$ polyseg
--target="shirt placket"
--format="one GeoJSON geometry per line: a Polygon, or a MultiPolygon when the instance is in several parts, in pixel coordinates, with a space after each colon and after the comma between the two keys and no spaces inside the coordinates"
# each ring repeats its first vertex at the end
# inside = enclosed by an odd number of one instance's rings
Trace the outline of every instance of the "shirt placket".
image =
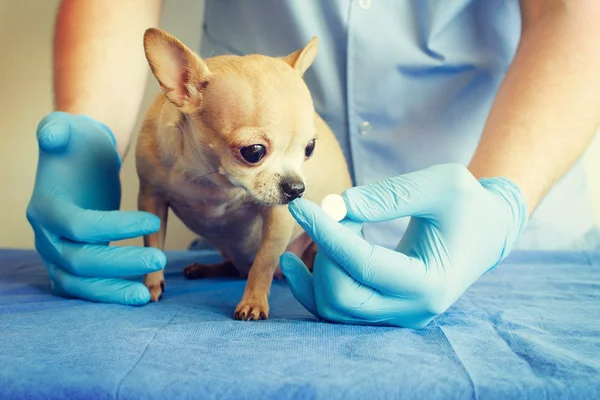
{"type": "Polygon", "coordinates": [[[363,154],[364,144],[373,131],[372,122],[363,118],[358,108],[356,102],[360,89],[359,57],[364,57],[368,49],[363,49],[357,36],[361,28],[368,26],[367,21],[369,17],[369,11],[371,8],[374,0],[351,0],[350,5],[347,30],[348,30],[347,43],[346,78],[347,94],[347,120],[348,126],[349,142],[352,158],[352,172],[353,178],[356,184],[364,184],[364,163],[357,163],[356,160],[364,159],[363,154]]]}

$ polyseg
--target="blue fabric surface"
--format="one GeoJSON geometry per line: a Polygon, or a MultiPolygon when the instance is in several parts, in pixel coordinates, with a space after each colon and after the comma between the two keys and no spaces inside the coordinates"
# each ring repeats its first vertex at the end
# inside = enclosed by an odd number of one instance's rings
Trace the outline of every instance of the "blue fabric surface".
{"type": "Polygon", "coordinates": [[[0,399],[117,399],[181,399],[192,398],[215,399],[350,399],[354,398],[499,399],[592,399],[600,397],[600,254],[587,252],[533,253],[513,253],[502,265],[482,278],[446,313],[424,330],[336,325],[316,321],[295,301],[284,281],[275,281],[271,297],[272,313],[268,321],[238,322],[230,317],[243,292],[244,280],[186,281],[181,272],[187,263],[217,257],[195,252],[168,253],[166,294],[161,302],[141,307],[96,304],[50,296],[48,278],[36,252],[3,249],[0,253],[0,399]]]}

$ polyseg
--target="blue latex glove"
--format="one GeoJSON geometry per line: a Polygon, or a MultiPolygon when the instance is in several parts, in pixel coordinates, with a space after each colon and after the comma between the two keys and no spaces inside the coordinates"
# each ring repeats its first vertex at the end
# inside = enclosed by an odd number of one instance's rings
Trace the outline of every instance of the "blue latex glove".
{"type": "Polygon", "coordinates": [[[118,278],[149,273],[164,268],[166,257],[162,251],[150,248],[109,246],[109,242],[140,236],[157,231],[161,222],[155,215],[134,211],[119,211],[121,192],[119,173],[121,164],[113,134],[106,126],[88,117],[53,111],[38,124],[37,135],[39,146],[39,157],[34,188],[27,211],[27,218],[34,231],[36,248],[43,260],[51,278],[53,294],[66,297],[73,297],[92,301],[138,305],[147,303],[150,299],[149,290],[141,283],[118,278]]]}
{"type": "Polygon", "coordinates": [[[526,202],[519,188],[507,179],[497,178],[476,180],[464,166],[452,164],[446,164],[399,176],[376,183],[349,189],[343,194],[348,210],[347,218],[340,223],[334,221],[315,204],[301,199],[292,201],[289,208],[294,217],[319,246],[312,275],[295,255],[286,252],[281,258],[281,266],[295,297],[306,309],[319,318],[341,323],[387,325],[415,328],[424,327],[438,315],[444,312],[482,275],[497,265],[508,254],[526,226],[528,215],[526,202]],[[383,221],[412,215],[406,231],[395,250],[372,245],[362,238],[362,223],[383,221]]]}

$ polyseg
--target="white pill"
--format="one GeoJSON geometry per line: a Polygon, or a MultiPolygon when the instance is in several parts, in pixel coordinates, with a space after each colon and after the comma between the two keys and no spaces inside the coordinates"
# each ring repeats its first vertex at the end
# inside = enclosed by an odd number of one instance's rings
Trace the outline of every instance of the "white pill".
{"type": "Polygon", "coordinates": [[[344,199],[340,196],[336,194],[328,195],[322,200],[321,207],[327,214],[337,221],[341,221],[347,215],[347,210],[344,199]]]}

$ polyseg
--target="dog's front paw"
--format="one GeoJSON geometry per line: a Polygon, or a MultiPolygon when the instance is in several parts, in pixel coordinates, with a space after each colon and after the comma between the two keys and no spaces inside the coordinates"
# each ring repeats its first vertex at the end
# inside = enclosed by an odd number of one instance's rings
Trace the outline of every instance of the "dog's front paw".
{"type": "Polygon", "coordinates": [[[234,320],[264,320],[268,319],[269,309],[268,301],[266,296],[257,296],[253,295],[247,297],[245,296],[236,308],[234,315],[234,320]]]}
{"type": "Polygon", "coordinates": [[[150,301],[155,302],[159,301],[162,297],[165,287],[164,275],[162,271],[160,271],[153,273],[149,274],[144,278],[144,282],[145,286],[149,289],[151,297],[150,301]]]}

